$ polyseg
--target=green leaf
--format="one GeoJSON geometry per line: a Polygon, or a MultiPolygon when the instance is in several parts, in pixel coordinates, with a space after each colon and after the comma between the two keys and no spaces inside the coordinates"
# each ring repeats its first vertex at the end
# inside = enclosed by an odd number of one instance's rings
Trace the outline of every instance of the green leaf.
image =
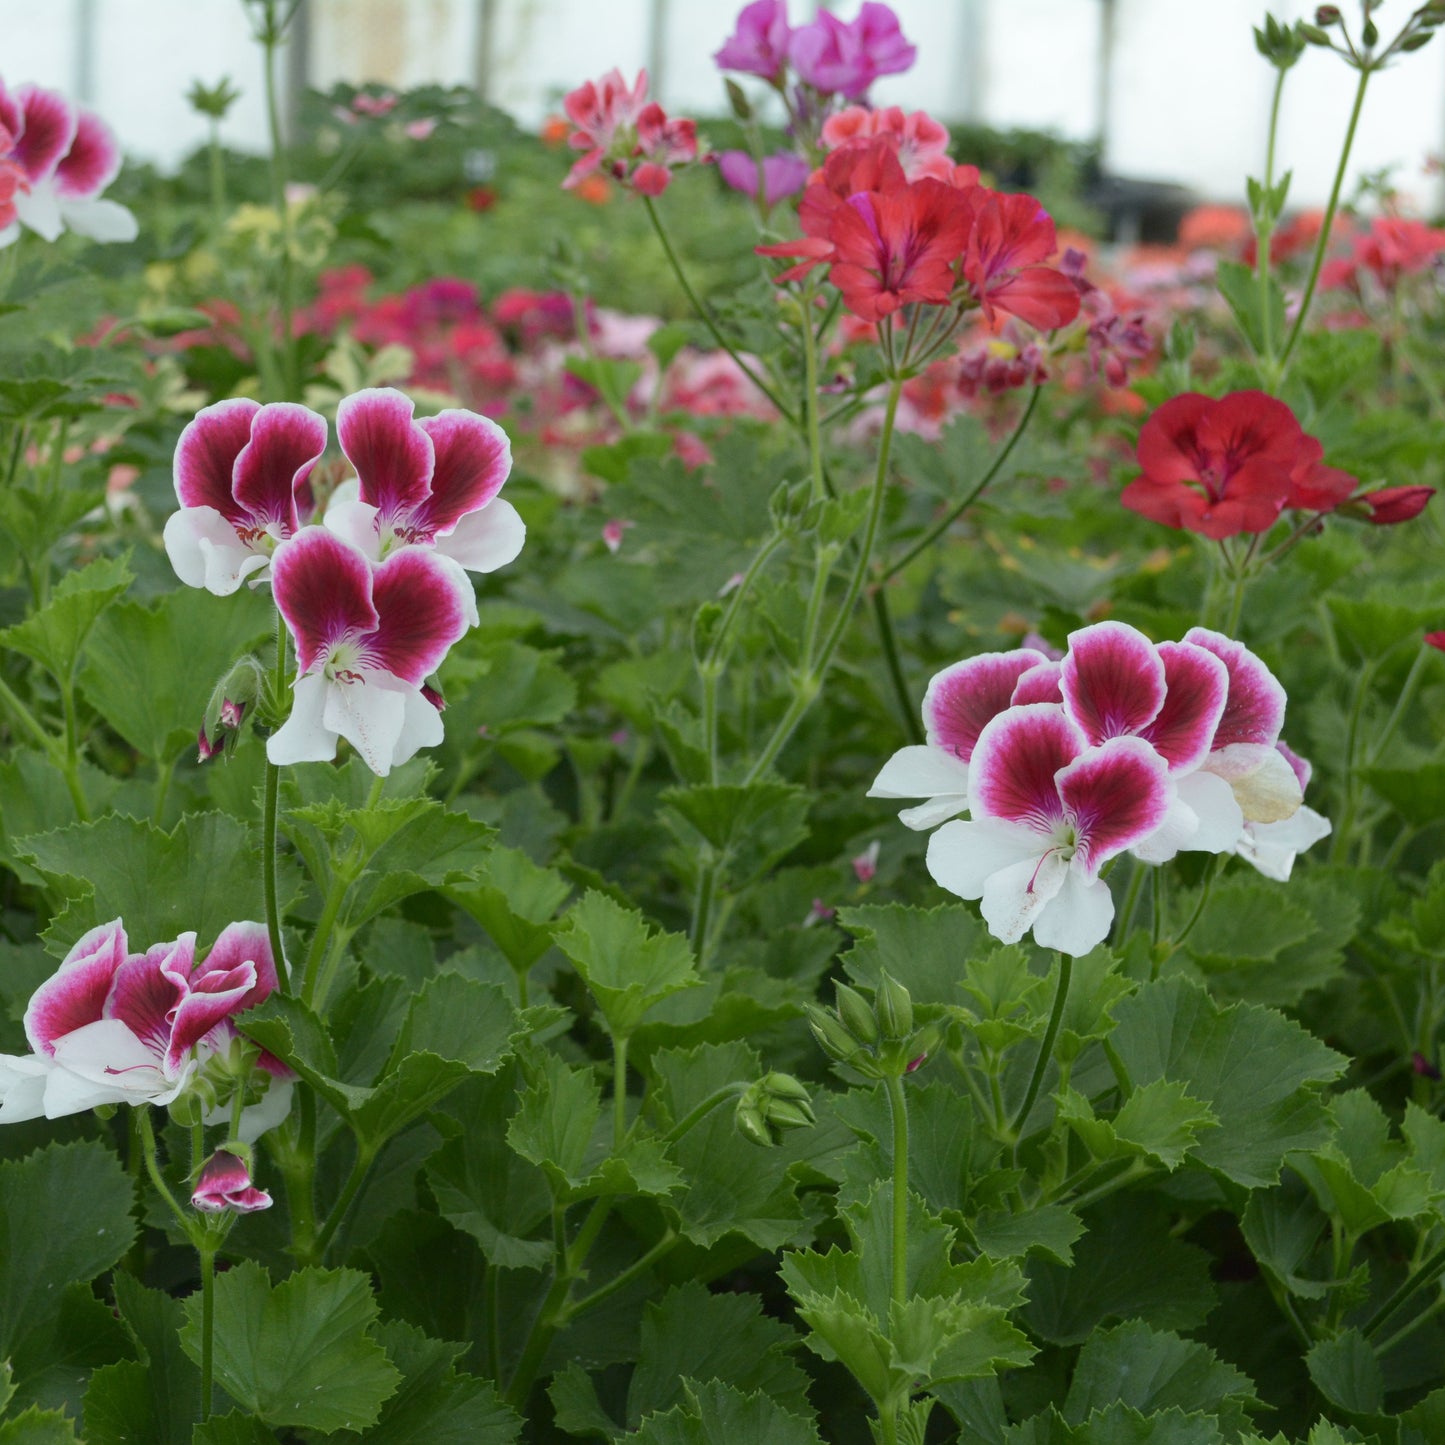
{"type": "Polygon", "coordinates": [[[1278,342],[1284,332],[1284,295],[1278,281],[1270,275],[1266,294],[1262,298],[1257,278],[1251,269],[1238,262],[1221,259],[1217,264],[1216,283],[1252,350],[1258,357],[1265,354],[1265,329],[1267,320],[1269,334],[1278,342]]]}
{"type": "Polygon", "coordinates": [[[46,876],[72,893],[78,892],[45,932],[47,946],[61,955],[87,930],[117,917],[123,918],[132,947],[143,948],[193,929],[206,947],[233,921],[264,917],[260,860],[249,831],[241,822],[221,812],[188,813],[170,832],[120,813],[17,841],[16,850],[46,876]]]}
{"type": "Polygon", "coordinates": [[[49,1309],[29,1323],[12,1356],[18,1401],[36,1403],[45,1408],[64,1407],[79,1415],[88,1383],[96,1369],[124,1360],[130,1353],[130,1341],[108,1304],[97,1298],[90,1283],[76,1282],[63,1287],[49,1309]]]}
{"type": "Polygon", "coordinates": [[[589,1436],[612,1440],[622,1436],[624,1431],[603,1408],[592,1379],[580,1365],[573,1361],[557,1372],[549,1384],[547,1393],[552,1403],[554,1426],[572,1436],[589,1436]]]}
{"type": "Polygon", "coordinates": [[[1016,1215],[992,1212],[979,1215],[971,1225],[975,1241],[982,1253],[996,1259],[1021,1258],[1036,1251],[1063,1265],[1071,1264],[1073,1256],[1072,1247],[1084,1230],[1083,1222],[1070,1208],[1056,1204],[1037,1207],[1016,1215]]]}
{"type": "Polygon", "coordinates": [[[1169,1171],[1177,1168],[1205,1130],[1218,1127],[1218,1122],[1210,1109],[1189,1096],[1183,1084],[1170,1080],[1155,1080],[1133,1091],[1113,1120],[1097,1119],[1088,1101],[1072,1089],[1066,1090],[1059,1105],[1059,1117],[1072,1127],[1094,1156],[1100,1159],[1143,1156],[1169,1171]]]}
{"type": "Polygon", "coordinates": [[[254,1417],[236,1412],[232,1412],[196,1426],[192,1438],[192,1445],[276,1445],[277,1436],[254,1417]]]}
{"type": "Polygon", "coordinates": [[[1117,1026],[1110,1041],[1135,1087],[1159,1080],[1174,1080],[1211,1111],[1220,1126],[1205,1133],[1190,1149],[1190,1155],[1245,1187],[1260,1188],[1275,1184],[1286,1153],[1323,1144],[1328,1132],[1327,1115],[1318,1098],[1319,1087],[1340,1075],[1348,1061],[1278,1013],[1246,1003],[1220,1010],[1200,988],[1179,978],[1148,984],[1115,1007],[1117,1026]]]}
{"type": "Polygon", "coordinates": [[[0,631],[0,647],[15,651],[35,660],[60,681],[68,685],[74,675],[82,649],[94,623],[107,606],[128,587],[133,578],[126,558],[99,560],[66,573],[45,606],[23,622],[0,631]]]}
{"type": "Polygon", "coordinates": [[[0,1415],[2,1415],[14,1394],[13,1371],[8,1361],[0,1361],[0,1415]]]}
{"type": "Polygon", "coordinates": [[[184,1322],[184,1303],[162,1292],[145,1288],[129,1274],[117,1272],[112,1285],[124,1326],[140,1352],[142,1364],[127,1361],[96,1372],[85,1398],[86,1434],[99,1445],[107,1433],[118,1441],[147,1441],[154,1445],[189,1445],[200,1405],[200,1373],[180,1347],[179,1334],[184,1322]],[[135,1425],[144,1417],[144,1430],[135,1425]]]}
{"type": "Polygon", "coordinates": [[[683,1384],[687,1404],[648,1418],[631,1438],[639,1445],[743,1445],[743,1441],[769,1445],[822,1445],[816,1429],[808,1420],[792,1414],[764,1393],[748,1395],[720,1381],[703,1384],[688,1379],[683,1384]]]}
{"type": "Polygon", "coordinates": [[[1410,638],[1418,638],[1436,619],[1434,607],[1413,607],[1379,597],[1359,599],[1332,595],[1324,599],[1341,640],[1348,642],[1361,659],[1376,660],[1394,646],[1410,638]]]}
{"type": "Polygon", "coordinates": [[[837,918],[858,940],[842,961],[851,978],[873,985],[881,971],[886,971],[908,988],[915,1003],[959,1003],[960,960],[969,968],[969,961],[993,953],[996,947],[975,912],[961,904],[947,904],[928,910],[896,904],[841,908],[837,918]]]}
{"type": "Polygon", "coordinates": [[[1252,1192],[1241,1220],[1243,1235],[1257,1261],[1294,1295],[1312,1299],[1325,1297],[1332,1287],[1327,1280],[1308,1278],[1300,1273],[1301,1267],[1311,1258],[1329,1223],[1307,1187],[1295,1175],[1288,1175],[1281,1185],[1273,1189],[1252,1192]]]}
{"type": "Polygon", "coordinates": [[[0,1163],[0,1304],[0,1359],[10,1355],[21,1338],[53,1319],[61,1304],[66,1284],[90,1281],[115,1264],[128,1250],[135,1236],[133,1184],[114,1155],[98,1141],[80,1141],[69,1144],[52,1144],[24,1158],[0,1163]]]}
{"type": "Polygon", "coordinates": [[[622,907],[603,894],[590,890],[567,914],[566,925],[556,933],[556,943],[574,964],[602,1010],[613,1035],[630,1035],[652,1007],[680,990],[700,985],[687,939],[679,934],[652,931],[640,913],[622,907]]]}
{"type": "Polygon", "coordinates": [[[197,1412],[193,1409],[187,1422],[184,1436],[161,1432],[165,1428],[158,1423],[146,1365],[127,1360],[97,1368],[91,1375],[84,1399],[84,1428],[87,1445],[128,1445],[132,1442],[183,1442],[189,1445],[197,1412]]]}
{"type": "MultiPolygon", "coordinates": [[[[215,1378],[240,1406],[274,1427],[299,1426],[326,1432],[376,1424],[383,1402],[396,1392],[401,1376],[370,1332],[378,1311],[367,1276],[355,1270],[303,1269],[273,1288],[263,1267],[247,1260],[217,1277],[215,1285],[215,1378]]],[[[182,1346],[193,1360],[200,1361],[201,1301],[198,1292],[186,1301],[187,1324],[180,1334],[182,1346]]]]}
{"type": "Polygon", "coordinates": [[[685,843],[694,843],[699,836],[720,853],[745,863],[738,876],[747,882],[765,872],[807,836],[808,793],[803,788],[778,782],[759,782],[748,785],[697,785],[666,790],[660,797],[664,806],[689,826],[679,832],[685,843]]]}
{"type": "Polygon", "coordinates": [[[1114,1404],[1094,1414],[1074,1432],[1075,1445],[1224,1445],[1225,1438],[1217,1421],[1210,1414],[1186,1413],[1176,1406],[1146,1417],[1127,1404],[1114,1404]]]}
{"type": "Polygon", "coordinates": [[[1323,1395],[1333,1404],[1350,1414],[1373,1415],[1380,1413],[1384,1405],[1384,1380],[1378,1360],[1364,1337],[1358,1330],[1350,1328],[1330,1339],[1320,1341],[1311,1347],[1305,1358],[1310,1377],[1323,1395]]]}
{"type": "Polygon", "coordinates": [[[88,701],[126,741],[155,763],[167,761],[184,748],[192,748],[212,691],[236,661],[274,628],[274,607],[267,594],[244,589],[225,599],[187,588],[167,595],[150,608],[133,602],[118,603],[99,618],[91,632],[79,683],[88,701]]]}
{"type": "Polygon", "coordinates": [[[525,972],[552,945],[552,919],[571,893],[571,885],[555,870],[538,866],[520,849],[495,846],[474,871],[472,883],[446,888],[446,896],[479,922],[516,971],[525,972]]]}
{"type": "Polygon", "coordinates": [[[1394,807],[1405,821],[1415,827],[1425,827],[1445,815],[1445,762],[1428,762],[1413,768],[1366,767],[1360,770],[1360,775],[1369,786],[1394,807]]]}
{"type": "Polygon", "coordinates": [[[77,1445],[78,1440],[72,1419],[62,1411],[41,1409],[37,1406],[33,1406],[14,1418],[0,1424],[0,1445],[77,1445]]]}

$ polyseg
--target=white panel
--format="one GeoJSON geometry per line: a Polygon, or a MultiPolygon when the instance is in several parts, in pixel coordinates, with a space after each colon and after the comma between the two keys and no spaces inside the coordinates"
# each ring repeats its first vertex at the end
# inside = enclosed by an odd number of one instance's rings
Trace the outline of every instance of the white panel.
{"type": "Polygon", "coordinates": [[[341,80],[355,84],[373,81],[400,88],[426,84],[470,84],[474,81],[477,7],[473,0],[310,0],[311,83],[323,91],[341,80]]]}
{"type": "Polygon", "coordinates": [[[986,55],[983,115],[996,127],[1053,131],[1071,139],[1092,139],[1097,133],[1097,82],[1101,7],[1097,0],[1005,0],[987,6],[983,23],[983,38],[986,55]]]}

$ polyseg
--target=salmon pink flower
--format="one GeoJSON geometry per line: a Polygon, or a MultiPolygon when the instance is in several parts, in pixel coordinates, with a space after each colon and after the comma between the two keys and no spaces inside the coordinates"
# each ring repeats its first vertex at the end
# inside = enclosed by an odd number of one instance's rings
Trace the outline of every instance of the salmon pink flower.
{"type": "Polygon", "coordinates": [[[1263,533],[1274,523],[1289,496],[1303,432],[1289,407],[1264,393],[1250,390],[1232,393],[1218,400],[1196,393],[1185,393],[1159,407],[1141,429],[1137,455],[1144,474],[1126,486],[1121,497],[1124,506],[1166,526],[1189,529],[1217,541],[1243,532],[1263,533]]]}
{"type": "Polygon", "coordinates": [[[888,5],[868,0],[852,22],[842,22],[828,10],[820,10],[813,21],[793,31],[789,43],[789,58],[800,80],[822,94],[841,94],[851,100],[863,96],[877,77],[904,72],[912,66],[918,51],[902,34],[898,18],[888,5]]]}
{"type": "Polygon", "coordinates": [[[873,110],[860,106],[851,106],[825,120],[821,135],[824,146],[830,151],[849,146],[863,146],[880,136],[893,148],[908,181],[929,177],[953,184],[955,168],[948,155],[949,133],[944,126],[921,110],[907,115],[897,106],[873,110]]]}
{"type": "Polygon", "coordinates": [[[325,418],[296,403],[273,403],[263,406],[251,399],[232,399],[202,409],[182,432],[174,456],[174,487],[182,508],[166,520],[164,546],[180,581],[222,596],[235,592],[244,580],[263,582],[276,546],[295,533],[310,502],[308,478],[328,444],[325,418]]]}
{"type": "Polygon", "coordinates": [[[1080,311],[1079,293],[1069,278],[1053,267],[1041,264],[1058,249],[1053,220],[1036,199],[1026,194],[1005,194],[978,187],[962,192],[970,197],[974,214],[962,273],[990,323],[998,311],[1011,315],[1044,332],[1072,322],[1080,311]]]}
{"type": "Polygon", "coordinates": [[[630,90],[616,68],[597,82],[588,81],[564,97],[564,109],[576,128],[569,137],[569,146],[586,152],[572,167],[562,185],[570,190],[601,169],[613,178],[651,197],[660,194],[670,183],[670,167],[697,158],[696,123],[689,119],[670,119],[659,104],[647,101],[648,72],[640,71],[630,90]]]}
{"type": "Polygon", "coordinates": [[[191,1205],[204,1213],[249,1213],[271,1208],[273,1201],[268,1192],[255,1187],[247,1161],[238,1154],[222,1148],[213,1154],[202,1168],[191,1196],[191,1205]]]}
{"type": "Polygon", "coordinates": [[[787,66],[789,42],[792,32],[787,20],[786,0],[753,0],[738,15],[734,32],[712,58],[719,69],[755,75],[774,84],[779,84],[787,66]]]}
{"type": "Polygon", "coordinates": [[[961,897],[980,900],[984,920],[995,937],[1010,944],[1031,930],[1038,945],[1076,956],[1088,953],[1106,938],[1114,913],[1112,897],[1098,872],[1109,859],[1146,839],[1163,824],[1175,792],[1164,760],[1142,737],[1116,736],[1094,748],[1059,704],[1042,703],[1011,707],[982,729],[970,766],[969,799],[972,820],[947,822],[930,840],[926,866],[937,883],[961,897]]]}
{"type": "Polygon", "coordinates": [[[429,545],[469,570],[488,573],[516,559],[525,539],[525,525],[511,504],[498,495],[511,470],[510,438],[496,422],[469,410],[451,409],[419,421],[414,418],[414,402],[394,388],[372,388],[344,397],[337,410],[337,430],[341,449],[356,471],[357,483],[339,488],[325,514],[325,525],[378,562],[398,547],[429,545]]]}
{"type": "Polygon", "coordinates": [[[298,670],[291,715],[267,743],[267,759],[278,765],[333,759],[339,737],[347,738],[373,772],[382,777],[424,747],[439,744],[444,734],[440,715],[421,690],[427,676],[437,668],[450,647],[478,618],[472,586],[457,562],[428,548],[404,545],[378,565],[325,527],[306,527],[278,551],[272,566],[275,601],[296,643],[298,670]]]}

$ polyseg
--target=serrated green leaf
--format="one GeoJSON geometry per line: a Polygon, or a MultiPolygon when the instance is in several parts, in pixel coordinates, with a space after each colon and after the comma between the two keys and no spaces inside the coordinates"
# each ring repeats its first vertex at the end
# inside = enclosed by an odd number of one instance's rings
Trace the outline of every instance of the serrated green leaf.
{"type": "Polygon", "coordinates": [[[72,1419],[62,1411],[41,1409],[37,1406],[32,1406],[21,1414],[0,1424],[0,1445],[77,1445],[78,1440],[72,1419]]]}
{"type": "Polygon", "coordinates": [[[623,907],[599,892],[591,890],[567,914],[565,926],[556,932],[556,944],[571,959],[602,1010],[613,1034],[630,1035],[653,1006],[680,990],[700,985],[689,944],[683,935],[651,930],[641,913],[623,907]]]}
{"type": "Polygon", "coordinates": [[[1253,1191],[1241,1220],[1241,1228],[1245,1239],[1257,1261],[1292,1293],[1303,1298],[1322,1298],[1332,1286],[1327,1280],[1308,1278],[1299,1272],[1310,1258],[1328,1227],[1328,1222],[1308,1188],[1295,1175],[1290,1175],[1275,1189],[1253,1191]]]}
{"type": "Polygon", "coordinates": [[[1384,1405],[1384,1379],[1376,1356],[1362,1334],[1357,1329],[1347,1329],[1331,1339],[1319,1341],[1307,1352],[1305,1360],[1311,1379],[1329,1401],[1350,1414],[1371,1415],[1380,1413],[1384,1405]]]}
{"type": "MultiPolygon", "coordinates": [[[[142,1366],[129,1362],[110,1367],[112,1382],[100,1390],[102,1371],[97,1371],[85,1400],[86,1433],[99,1443],[97,1426],[92,1423],[92,1409],[102,1410],[115,1421],[117,1407],[146,1410],[148,1429],[128,1436],[131,1441],[144,1440],[159,1445],[189,1445],[200,1405],[200,1372],[180,1348],[179,1333],[184,1321],[183,1302],[159,1291],[147,1289],[129,1275],[117,1271],[112,1286],[124,1326],[141,1353],[142,1366]],[[135,1397],[135,1370],[146,1395],[143,1408],[135,1397]]],[[[123,1441],[128,1435],[111,1427],[123,1441]]]]}
{"type": "Polygon", "coordinates": [[[129,1445],[133,1442],[177,1442],[190,1445],[196,1411],[191,1411],[183,1437],[168,1433],[169,1422],[158,1422],[146,1366],[138,1362],[127,1360],[97,1368],[91,1375],[84,1399],[84,1426],[87,1445],[129,1445]]]}
{"type": "Polygon", "coordinates": [[[600,1402],[592,1379],[575,1360],[556,1373],[548,1386],[548,1395],[553,1407],[554,1425],[570,1435],[614,1440],[626,1432],[607,1413],[600,1402]]]}
{"type": "Polygon", "coordinates": [[[739,1445],[743,1442],[765,1442],[769,1445],[822,1445],[816,1430],[809,1421],[790,1413],[764,1393],[748,1395],[722,1382],[701,1383],[689,1380],[683,1382],[688,1402],[664,1414],[649,1417],[632,1438],[640,1445],[739,1445]]]}
{"type": "Polygon", "coordinates": [[[35,1403],[44,1408],[62,1407],[79,1416],[88,1382],[96,1369],[124,1360],[131,1352],[129,1339],[109,1305],[97,1297],[90,1283],[75,1282],[58,1291],[28,1324],[13,1352],[17,1403],[35,1403]]]}
{"type": "Polygon", "coordinates": [[[1062,1205],[1043,1205],[1015,1215],[996,1212],[984,1213],[971,1222],[971,1229],[980,1252],[996,1259],[1019,1259],[1037,1251],[1062,1265],[1069,1265],[1073,1259],[1072,1246],[1084,1230],[1083,1222],[1072,1210],[1062,1205]]]}
{"type": "Polygon", "coordinates": [[[474,882],[446,888],[446,896],[479,922],[516,971],[526,971],[552,944],[551,920],[572,892],[570,883],[554,870],[536,865],[520,848],[494,847],[474,871],[474,882]]]}
{"type": "Polygon", "coordinates": [[[1133,1090],[1113,1120],[1112,1126],[1118,1139],[1143,1151],[1145,1155],[1171,1170],[1177,1167],[1199,1138],[1218,1126],[1218,1121],[1210,1109],[1188,1095],[1184,1085],[1172,1080],[1157,1080],[1133,1090]]]}
{"type": "Polygon", "coordinates": [[[2,1415],[14,1394],[13,1371],[9,1362],[4,1360],[0,1360],[0,1415],[2,1415]]]}
{"type": "Polygon", "coordinates": [[[62,578],[46,606],[23,622],[0,631],[0,647],[18,652],[36,661],[60,681],[69,684],[74,675],[87,638],[97,618],[134,580],[126,558],[98,560],[68,573],[62,578]]]}
{"type": "Polygon", "coordinates": [[[1126,1404],[1116,1404],[1096,1413],[1074,1431],[1074,1445],[1224,1445],[1225,1438],[1217,1421],[1211,1415],[1186,1412],[1175,1406],[1146,1417],[1126,1404]]]}
{"type": "Polygon", "coordinates": [[[842,961],[851,978],[872,985],[884,970],[908,988],[915,1003],[960,1003],[960,961],[969,969],[972,960],[992,955],[997,947],[973,911],[960,904],[947,904],[928,910],[896,904],[840,908],[837,918],[858,940],[842,961]]]}
{"type": "Polygon", "coordinates": [[[1216,284],[1255,355],[1263,356],[1267,349],[1265,345],[1266,326],[1270,335],[1277,339],[1283,335],[1285,311],[1283,290],[1276,279],[1271,275],[1266,293],[1262,296],[1257,278],[1251,269],[1238,262],[1222,259],[1217,263],[1216,284]]]}
{"type": "Polygon", "coordinates": [[[1339,635],[1363,660],[1377,659],[1392,647],[1408,638],[1417,637],[1433,624],[1435,617],[1431,607],[1414,607],[1380,597],[1354,598],[1332,595],[1324,600],[1339,635]]]}
{"type": "Polygon", "coordinates": [[[737,871],[745,882],[764,872],[807,836],[808,793],[798,786],[766,781],[745,785],[697,785],[666,790],[659,801],[690,827],[684,839],[690,841],[693,833],[707,841],[718,852],[746,865],[737,871]]]}
{"type": "MultiPolygon", "coordinates": [[[[215,1378],[238,1404],[272,1426],[298,1426],[330,1431],[370,1426],[377,1422],[383,1402],[395,1393],[402,1378],[370,1331],[378,1314],[368,1277],[356,1270],[303,1269],[273,1288],[263,1267],[245,1260],[217,1278],[215,1285],[215,1378]]],[[[198,1293],[186,1301],[187,1323],[180,1335],[182,1346],[194,1361],[200,1358],[201,1301],[198,1293]]]]}
{"type": "Polygon", "coordinates": [[[235,1411],[195,1426],[191,1445],[276,1445],[277,1436],[253,1416],[235,1411]]]}

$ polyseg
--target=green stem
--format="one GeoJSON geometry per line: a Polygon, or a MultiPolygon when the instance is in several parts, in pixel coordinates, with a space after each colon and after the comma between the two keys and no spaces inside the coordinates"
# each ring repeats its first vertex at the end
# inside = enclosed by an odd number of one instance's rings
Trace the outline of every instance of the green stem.
{"type": "Polygon", "coordinates": [[[897,1420],[897,1401],[891,1398],[879,1405],[879,1422],[883,1445],[898,1445],[899,1440],[897,1420]]]}
{"type": "Polygon", "coordinates": [[[1037,385],[1032,390],[1026,405],[1009,437],[982,478],[961,502],[955,505],[941,520],[936,523],[897,560],[883,569],[880,581],[886,582],[903,570],[918,556],[934,544],[982,494],[998,475],[1027,429],[1036,408],[1042,387],[1037,385]]]}
{"type": "Polygon", "coordinates": [[[1256,272],[1259,294],[1263,356],[1273,381],[1274,359],[1274,342],[1270,301],[1271,238],[1274,230],[1275,215],[1272,211],[1276,146],[1281,101],[1287,70],[1281,67],[1277,72],[1270,113],[1264,178],[1265,210],[1256,227],[1256,272]]]}
{"type": "MultiPolygon", "coordinates": [[[[644,206],[671,268],[694,311],[717,343],[790,425],[798,427],[798,417],[785,404],[763,377],[742,357],[721,332],[710,310],[696,293],[685,273],[662,224],[651,197],[643,196],[644,206]]],[[[805,326],[811,323],[805,318],[805,326]]]]}
{"type": "Polygon", "coordinates": [[[558,1323],[559,1328],[578,1316],[592,1309],[617,1293],[643,1274],[675,1247],[680,1237],[669,1227],[660,1240],[629,1266],[604,1285],[576,1300],[565,1303],[559,1312],[558,1323]]]}
{"type": "Polygon", "coordinates": [[[1279,358],[1279,379],[1283,380],[1290,359],[1307,318],[1331,236],[1333,222],[1336,212],[1372,68],[1364,65],[1360,70],[1360,76],[1339,161],[1323,218],[1306,285],[1296,317],[1279,358]]]}
{"type": "Polygon", "coordinates": [[[1404,716],[1407,708],[1412,701],[1429,654],[1433,649],[1421,645],[1418,651],[1400,691],[1396,704],[1384,728],[1376,740],[1368,765],[1372,767],[1378,764],[1404,716]]]}
{"type": "Polygon", "coordinates": [[[733,1082],[715,1091],[704,1099],[670,1129],[664,1137],[664,1142],[674,1144],[683,1137],[716,1107],[730,1098],[737,1098],[748,1086],[741,1082],[733,1082]]]}
{"type": "Polygon", "coordinates": [[[627,1130],[627,1063],[629,1036],[624,1034],[613,1034],[614,1067],[613,1094],[613,1152],[619,1156],[623,1151],[627,1130]]]}
{"type": "Polygon", "coordinates": [[[143,1105],[136,1109],[146,1169],[153,1185],[192,1242],[196,1242],[195,1225],[193,1217],[179,1205],[161,1173],[157,1156],[156,1140],[150,1117],[150,1105],[143,1105]]]}
{"type": "Polygon", "coordinates": [[[812,500],[816,503],[822,500],[824,495],[821,436],[818,399],[817,339],[814,332],[812,311],[813,289],[811,283],[804,288],[801,299],[802,313],[801,329],[805,368],[804,408],[807,448],[809,456],[812,500]]]}
{"type": "Polygon", "coordinates": [[[878,583],[871,591],[872,609],[893,693],[909,742],[919,744],[924,743],[924,733],[919,715],[909,694],[898,648],[895,630],[883,583],[878,583]]]}
{"type": "Polygon", "coordinates": [[[0,698],[13,717],[41,748],[56,758],[56,742],[36,718],[29,708],[4,680],[0,678],[0,698]]]}
{"type": "Polygon", "coordinates": [[[574,1277],[565,1240],[565,1211],[563,1206],[554,1202],[552,1214],[554,1250],[553,1280],[534,1321],[506,1392],[506,1400],[519,1411],[525,1404],[535,1378],[558,1327],[558,1316],[564,1305],[574,1277]]]}
{"type": "Polygon", "coordinates": [[[278,293],[281,338],[279,345],[281,356],[280,376],[282,395],[275,400],[294,400],[297,386],[294,374],[294,341],[292,330],[294,308],[292,247],[293,243],[291,216],[285,193],[286,181],[277,84],[277,53],[285,29],[298,7],[292,3],[284,20],[277,21],[278,0],[267,0],[265,22],[261,37],[263,50],[265,95],[271,152],[270,167],[272,202],[280,224],[282,240],[278,293]]]}
{"type": "Polygon", "coordinates": [[[358,1146],[357,1156],[343,1189],[320,1232],[316,1242],[316,1254],[324,1262],[329,1245],[346,1218],[349,1210],[363,1186],[375,1157],[374,1151],[358,1146]]]}
{"type": "Polygon", "coordinates": [[[203,1247],[199,1252],[202,1298],[201,1359],[201,1419],[203,1423],[211,1418],[213,1407],[213,1394],[214,1298],[214,1274],[215,1250],[203,1247]]]}
{"type": "Polygon", "coordinates": [[[1170,940],[1171,949],[1176,949],[1183,944],[1198,922],[1206,906],[1219,870],[1219,856],[1210,857],[1201,886],[1200,897],[1193,911],[1180,932],[1170,940]]]}
{"type": "Polygon", "coordinates": [[[1409,1321],[1385,1339],[1373,1345],[1373,1349],[1377,1357],[1383,1357],[1412,1333],[1430,1320],[1445,1307],[1445,1295],[1440,1295],[1409,1321]]]}
{"type": "Polygon", "coordinates": [[[1117,926],[1114,933],[1114,942],[1116,947],[1121,946],[1126,942],[1133,921],[1148,865],[1135,858],[1130,858],[1131,872],[1123,902],[1117,914],[1117,926]]]}
{"type": "Polygon", "coordinates": [[[277,1146],[277,1157],[286,1188],[292,1235],[292,1253],[301,1264],[310,1264],[316,1261],[316,1225],[314,1191],[316,1130],[316,1095],[311,1088],[303,1086],[298,1092],[298,1105],[293,1137],[287,1138],[277,1146]]]}
{"type": "Polygon", "coordinates": [[[351,885],[351,879],[333,875],[329,883],[323,909],[312,936],[306,955],[302,973],[301,1000],[310,1005],[315,998],[320,977],[322,959],[327,955],[340,911],[351,885]]]}
{"type": "MultiPolygon", "coordinates": [[[[263,805],[263,892],[269,940],[278,975],[280,989],[283,993],[290,992],[291,982],[279,910],[277,872],[279,787],[280,769],[268,759],[266,763],[263,805]]],[[[276,648],[273,678],[277,707],[287,691],[287,634],[284,620],[278,612],[276,624],[276,648]]]]}
{"type": "Polygon", "coordinates": [[[61,681],[60,690],[63,709],[65,730],[63,768],[65,779],[79,818],[83,822],[90,822],[90,809],[80,780],[79,765],[80,759],[78,722],[73,681],[66,679],[61,681]]]}
{"type": "Polygon", "coordinates": [[[223,229],[226,209],[226,191],[219,121],[212,118],[209,128],[209,166],[210,198],[213,232],[218,236],[223,229]]]}
{"type": "Polygon", "coordinates": [[[701,964],[705,964],[712,902],[721,861],[714,855],[710,845],[704,845],[704,854],[700,860],[697,890],[694,904],[690,935],[691,948],[701,964]]]}
{"type": "Polygon", "coordinates": [[[1024,1100],[1012,1127],[1015,1155],[1023,1136],[1023,1131],[1038,1094],[1060,1026],[1070,985],[1073,959],[1070,955],[1059,952],[1060,971],[1050,1015],[1024,1100]]]}
{"type": "Polygon", "coordinates": [[[1152,976],[1157,978],[1160,962],[1158,955],[1158,945],[1162,936],[1164,909],[1164,898],[1165,888],[1162,867],[1155,866],[1152,870],[1151,879],[1151,943],[1153,947],[1154,957],[1152,967],[1152,976]]]}
{"type": "Polygon", "coordinates": [[[1362,667],[1348,725],[1344,764],[1344,806],[1332,841],[1330,861],[1335,863],[1344,862],[1358,804],[1357,752],[1360,727],[1376,669],[1376,660],[1368,659],[1362,667]]]}
{"type": "Polygon", "coordinates": [[[892,1230],[891,1299],[894,1306],[901,1310],[906,1306],[908,1298],[908,1208],[909,1128],[906,1094],[901,1076],[890,1074],[885,1079],[892,1125],[893,1152],[892,1163],[892,1230]]]}

